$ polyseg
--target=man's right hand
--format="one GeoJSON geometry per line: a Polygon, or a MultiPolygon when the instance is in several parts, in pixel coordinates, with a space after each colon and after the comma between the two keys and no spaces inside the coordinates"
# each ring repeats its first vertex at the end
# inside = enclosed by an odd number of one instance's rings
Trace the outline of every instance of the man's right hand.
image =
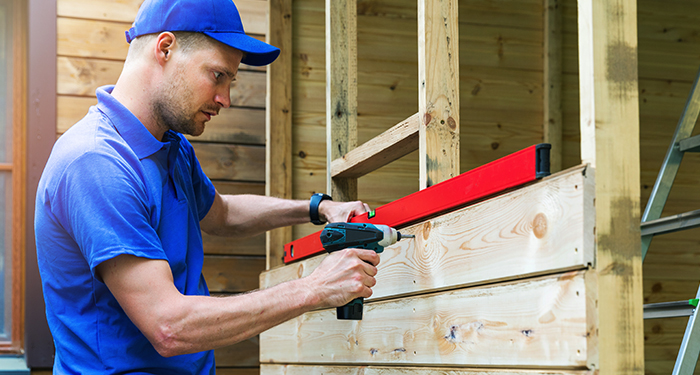
{"type": "Polygon", "coordinates": [[[368,298],[373,294],[371,289],[376,283],[375,277],[380,259],[379,255],[372,250],[360,249],[345,249],[345,250],[333,252],[325,258],[312,274],[302,280],[306,283],[311,292],[317,295],[319,304],[318,308],[325,308],[342,306],[359,297],[368,298]]]}

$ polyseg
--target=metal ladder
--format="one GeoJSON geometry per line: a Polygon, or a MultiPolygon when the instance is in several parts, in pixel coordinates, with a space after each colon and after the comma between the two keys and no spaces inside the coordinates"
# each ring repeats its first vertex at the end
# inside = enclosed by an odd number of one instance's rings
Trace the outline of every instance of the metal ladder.
{"type": "MultiPolygon", "coordinates": [[[[692,87],[682,115],[677,126],[673,139],[664,159],[658,176],[641,219],[642,261],[646,256],[649,246],[654,235],[664,234],[700,226],[700,210],[693,211],[663,218],[661,215],[685,152],[700,152],[700,135],[691,137],[700,109],[700,90],[699,86],[700,70],[692,87]]],[[[688,316],[689,319],[672,375],[693,375],[700,353],[700,319],[697,305],[700,298],[700,286],[694,299],[684,301],[649,304],[644,305],[644,319],[666,318],[688,316]]]]}

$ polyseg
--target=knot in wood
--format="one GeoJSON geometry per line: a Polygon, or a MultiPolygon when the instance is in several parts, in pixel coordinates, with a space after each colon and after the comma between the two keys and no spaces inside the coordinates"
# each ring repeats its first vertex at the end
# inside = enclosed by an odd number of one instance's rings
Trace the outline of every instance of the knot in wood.
{"type": "Polygon", "coordinates": [[[533,220],[533,232],[538,239],[542,239],[546,235],[547,231],[547,220],[546,216],[542,213],[538,213],[533,220]]]}

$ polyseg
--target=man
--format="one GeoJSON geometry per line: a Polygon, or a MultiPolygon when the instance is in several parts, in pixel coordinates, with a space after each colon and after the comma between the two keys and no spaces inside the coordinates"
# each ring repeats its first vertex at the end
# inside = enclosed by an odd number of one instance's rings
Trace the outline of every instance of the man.
{"type": "Polygon", "coordinates": [[[214,372],[213,348],[229,345],[256,335],[273,326],[311,310],[342,305],[357,297],[370,297],[379,258],[373,251],[353,249],[329,255],[310,276],[258,292],[225,298],[211,298],[201,274],[203,258],[201,230],[211,234],[244,237],[274,228],[311,221],[342,221],[368,210],[362,202],[338,203],[318,195],[309,202],[257,196],[223,196],[218,194],[199,166],[191,145],[181,134],[201,135],[208,120],[230,104],[229,89],[241,61],[253,65],[266,65],[276,58],[280,50],[245,35],[236,9],[231,0],[146,0],[126,38],[131,44],[121,76],[115,86],[97,89],[98,104],[56,142],[38,188],[35,223],[38,257],[47,308],[47,316],[56,346],[54,373],[182,373],[201,374],[214,372]]]}

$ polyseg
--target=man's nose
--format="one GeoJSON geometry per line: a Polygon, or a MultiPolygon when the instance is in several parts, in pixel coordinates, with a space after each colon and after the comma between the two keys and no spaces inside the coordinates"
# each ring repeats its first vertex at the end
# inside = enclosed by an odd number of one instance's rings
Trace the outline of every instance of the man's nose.
{"type": "Polygon", "coordinates": [[[215,102],[221,106],[221,107],[226,108],[230,107],[230,86],[217,91],[215,98],[215,102]]]}

